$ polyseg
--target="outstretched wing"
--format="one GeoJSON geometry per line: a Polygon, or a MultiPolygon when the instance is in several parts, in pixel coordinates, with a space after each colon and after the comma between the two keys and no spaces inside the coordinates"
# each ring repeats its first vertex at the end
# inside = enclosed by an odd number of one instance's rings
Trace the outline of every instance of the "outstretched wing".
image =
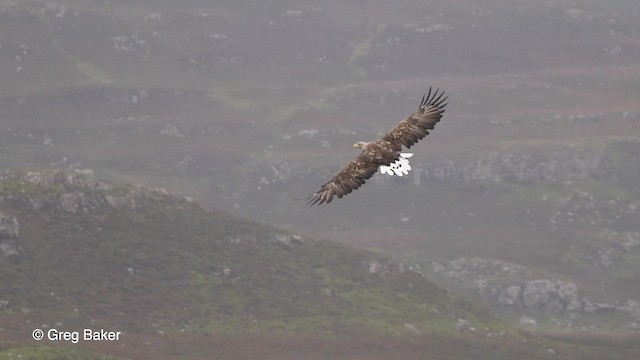
{"type": "Polygon", "coordinates": [[[420,103],[418,110],[400,122],[392,129],[388,133],[384,135],[382,139],[392,143],[394,151],[401,151],[403,144],[407,149],[429,134],[429,130],[433,130],[435,126],[440,120],[445,110],[447,97],[443,97],[444,92],[437,89],[432,94],[431,87],[420,103]]]}
{"type": "Polygon", "coordinates": [[[309,196],[307,205],[320,205],[324,203],[329,203],[333,200],[334,196],[341,198],[364,184],[366,180],[373,176],[378,171],[378,164],[370,161],[362,154],[349,163],[333,176],[328,182],[323,185],[313,194],[309,196]]]}

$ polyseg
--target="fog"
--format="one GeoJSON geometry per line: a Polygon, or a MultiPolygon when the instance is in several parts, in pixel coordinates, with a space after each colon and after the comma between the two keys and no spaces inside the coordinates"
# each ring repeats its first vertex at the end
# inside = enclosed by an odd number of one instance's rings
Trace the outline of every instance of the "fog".
{"type": "MultiPolygon", "coordinates": [[[[0,169],[90,169],[103,181],[159,188],[191,198],[205,206],[316,239],[333,241],[383,254],[413,266],[429,280],[511,324],[527,329],[582,330],[616,333],[640,330],[640,101],[640,3],[620,0],[558,1],[358,1],[203,1],[112,0],[0,1],[0,169]],[[411,172],[403,178],[377,174],[360,189],[327,205],[307,208],[303,200],[358,154],[352,143],[377,139],[414,110],[429,87],[443,89],[449,97],[446,113],[431,134],[412,147],[411,172]]],[[[0,210],[19,215],[0,203],[0,210]]]]}

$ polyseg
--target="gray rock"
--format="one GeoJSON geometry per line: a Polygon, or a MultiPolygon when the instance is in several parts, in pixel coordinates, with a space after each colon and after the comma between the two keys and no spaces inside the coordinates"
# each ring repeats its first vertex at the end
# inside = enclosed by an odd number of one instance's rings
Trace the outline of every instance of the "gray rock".
{"type": "Polygon", "coordinates": [[[498,298],[498,303],[503,305],[512,306],[523,307],[522,300],[522,286],[513,285],[508,287],[502,292],[498,298]]]}
{"type": "Polygon", "coordinates": [[[379,276],[383,275],[386,271],[386,266],[384,266],[380,263],[379,262],[374,260],[368,263],[368,270],[370,274],[375,275],[379,275],[379,276]]]}
{"type": "Polygon", "coordinates": [[[161,135],[164,135],[170,137],[184,138],[185,136],[186,135],[182,134],[176,125],[168,123],[165,126],[160,132],[161,135]]]}
{"type": "Polygon", "coordinates": [[[596,305],[597,311],[614,311],[616,310],[616,306],[612,304],[602,302],[597,304],[596,305]]]}
{"type": "Polygon", "coordinates": [[[45,195],[32,195],[28,196],[29,203],[32,205],[35,210],[40,210],[49,206],[53,204],[50,197],[45,195]]]}
{"type": "Polygon", "coordinates": [[[76,169],[74,170],[59,170],[51,172],[28,172],[23,178],[22,180],[45,187],[57,186],[64,187],[69,186],[80,187],[95,190],[108,190],[114,187],[113,186],[98,180],[92,169],[76,169]]]}
{"type": "Polygon", "coordinates": [[[476,291],[478,293],[481,295],[485,295],[487,291],[488,286],[488,282],[484,279],[479,279],[474,281],[473,282],[473,287],[476,291]]]}
{"type": "Polygon", "coordinates": [[[472,326],[471,322],[469,320],[460,318],[456,321],[456,329],[461,332],[466,331],[475,332],[476,328],[472,326]]]}
{"type": "Polygon", "coordinates": [[[20,223],[16,217],[10,218],[0,212],[0,240],[5,239],[16,239],[20,237],[20,223]]]}
{"type": "Polygon", "coordinates": [[[633,253],[640,244],[640,232],[616,232],[610,229],[606,229],[601,232],[600,237],[611,245],[611,247],[606,249],[597,251],[594,257],[594,259],[597,265],[607,270],[613,270],[615,266],[618,262],[623,261],[626,254],[633,253]]]}
{"type": "Polygon", "coordinates": [[[606,269],[612,270],[614,262],[620,257],[619,252],[614,248],[610,248],[608,249],[599,251],[598,254],[597,258],[600,265],[606,269]]]}
{"type": "Polygon", "coordinates": [[[635,300],[627,300],[626,302],[616,308],[616,310],[628,312],[633,318],[639,321],[640,321],[640,302],[635,300]]]}
{"type": "Polygon", "coordinates": [[[442,277],[462,281],[471,281],[479,279],[483,277],[489,277],[499,275],[514,275],[527,272],[523,266],[503,261],[486,259],[479,257],[468,258],[462,257],[443,264],[436,262],[432,264],[433,271],[442,277]]]}
{"type": "Polygon", "coordinates": [[[128,208],[134,209],[137,208],[137,204],[134,198],[129,196],[116,196],[106,195],[105,198],[106,202],[112,207],[117,209],[128,208]]]}
{"type": "Polygon", "coordinates": [[[597,309],[598,309],[596,304],[585,298],[583,298],[582,301],[582,307],[584,312],[589,313],[593,313],[597,311],[597,309]]]}
{"type": "Polygon", "coordinates": [[[4,214],[0,213],[0,253],[5,257],[20,255],[22,253],[22,249],[18,244],[17,240],[20,236],[20,223],[16,217],[10,218],[4,214]]]}
{"type": "Polygon", "coordinates": [[[268,236],[269,241],[273,243],[290,246],[293,244],[297,245],[302,244],[302,237],[301,237],[297,235],[283,234],[283,233],[278,234],[270,233],[268,236]]]}
{"type": "Polygon", "coordinates": [[[72,213],[76,213],[80,207],[85,205],[86,201],[85,197],[83,193],[65,193],[60,196],[60,205],[65,212],[72,213]]]}
{"type": "Polygon", "coordinates": [[[419,164],[423,170],[418,180],[414,173],[414,183],[445,182],[461,182],[465,183],[488,180],[497,182],[530,183],[545,180],[556,180],[579,178],[607,178],[612,176],[612,162],[603,152],[594,150],[580,151],[573,149],[563,149],[552,153],[532,155],[499,154],[495,153],[487,157],[474,161],[459,162],[452,160],[446,160],[441,162],[426,164],[419,164]]]}
{"type": "Polygon", "coordinates": [[[578,292],[577,287],[574,283],[557,280],[552,280],[545,279],[529,281],[525,284],[522,292],[523,306],[530,309],[539,310],[550,313],[555,313],[569,311],[578,311],[582,310],[582,305],[578,299],[578,292]]]}
{"type": "Polygon", "coordinates": [[[580,312],[584,309],[582,309],[582,303],[578,300],[573,298],[570,302],[566,303],[564,308],[564,312],[575,313],[580,312]]]}
{"type": "Polygon", "coordinates": [[[0,242],[0,252],[6,257],[12,256],[16,256],[21,254],[21,249],[17,244],[5,242],[0,242]]]}
{"type": "Polygon", "coordinates": [[[418,329],[415,325],[407,323],[405,325],[404,323],[404,328],[408,330],[411,334],[417,335],[421,335],[422,333],[422,331],[418,329]]]}
{"type": "Polygon", "coordinates": [[[537,325],[537,321],[530,317],[525,315],[524,315],[520,318],[519,322],[521,326],[535,326],[537,325]]]}

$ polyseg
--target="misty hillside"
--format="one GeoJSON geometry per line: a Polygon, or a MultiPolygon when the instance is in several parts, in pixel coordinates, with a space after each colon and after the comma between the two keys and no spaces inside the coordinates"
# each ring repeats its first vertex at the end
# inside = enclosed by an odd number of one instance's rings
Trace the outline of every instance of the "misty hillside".
{"type": "Polygon", "coordinates": [[[455,298],[484,307],[495,317],[527,331],[607,332],[635,334],[640,330],[640,127],[640,2],[622,0],[473,2],[468,0],[327,1],[287,0],[249,1],[56,0],[0,1],[0,169],[37,169],[36,174],[92,168],[96,175],[89,196],[60,180],[16,180],[30,170],[6,173],[2,192],[22,195],[4,198],[2,227],[15,230],[14,217],[20,222],[20,236],[42,241],[43,247],[2,239],[14,282],[0,282],[8,291],[38,284],[8,300],[15,317],[28,308],[31,321],[55,324],[59,319],[45,317],[38,309],[56,309],[54,315],[82,324],[90,319],[151,327],[163,332],[245,333],[280,331],[409,334],[404,321],[423,331],[452,331],[459,317],[443,311],[435,316],[412,292],[368,271],[375,260],[393,276],[413,277],[419,266],[429,305],[455,298]],[[360,189],[328,206],[305,208],[299,199],[309,194],[358,154],[351,144],[377,138],[413,111],[429,86],[442,88],[449,97],[445,115],[432,134],[411,148],[413,171],[403,179],[377,174],[360,189]],[[91,308],[68,314],[71,305],[48,294],[48,283],[61,285],[62,276],[52,270],[36,276],[16,269],[47,268],[54,263],[92,292],[68,291],[85,299],[98,299],[108,290],[123,298],[120,304],[92,302],[91,308]],[[93,273],[75,272],[89,263],[110,276],[96,283],[93,273]],[[408,294],[395,311],[385,306],[398,301],[389,290],[408,294]],[[286,325],[281,321],[293,296],[303,307],[293,307],[286,325]],[[259,304],[254,300],[272,286],[280,290],[259,304]],[[404,319],[416,311],[426,316],[422,324],[404,319]],[[137,187],[92,188],[103,184],[130,183],[137,187]],[[376,309],[385,314],[379,322],[365,314],[376,309]],[[399,272],[399,263],[411,264],[412,271],[399,272]],[[158,310],[150,312],[144,305],[153,299],[158,310]],[[50,263],[40,261],[49,253],[59,255],[50,263]],[[71,238],[87,247],[66,247],[71,238]],[[150,286],[153,281],[167,281],[160,290],[150,286]],[[357,293],[357,298],[337,295],[341,291],[357,293]],[[364,253],[335,243],[372,251],[364,253]],[[243,283],[257,274],[256,284],[243,283]],[[340,271],[335,279],[325,269],[340,271]],[[252,285],[245,293],[234,287],[252,285]],[[137,298],[149,290],[153,297],[137,298]],[[171,196],[151,189],[164,188],[171,196]]]}
{"type": "Polygon", "coordinates": [[[415,269],[401,263],[393,264],[389,259],[329,242],[320,242],[218,212],[208,212],[192,200],[175,197],[162,190],[116,186],[97,180],[90,172],[3,172],[0,188],[2,205],[2,289],[3,311],[26,313],[30,321],[52,325],[57,322],[70,326],[91,322],[127,330],[154,328],[163,332],[203,332],[232,333],[273,330],[349,333],[359,329],[397,333],[408,332],[405,322],[421,329],[449,332],[455,329],[456,316],[463,317],[466,311],[456,306],[450,295],[425,281],[415,269]]]}
{"type": "Polygon", "coordinates": [[[64,330],[87,327],[116,329],[127,332],[179,336],[206,334],[294,333],[351,335],[363,332],[389,334],[453,333],[459,326],[481,328],[483,333],[503,331],[504,326],[495,321],[497,329],[491,330],[493,320],[425,280],[416,269],[381,256],[351,249],[339,244],[318,241],[245,220],[220,212],[210,212],[192,200],[169,195],[165,190],[113,185],[99,180],[89,171],[22,172],[5,170],[0,177],[0,273],[1,314],[3,331],[19,333],[33,324],[64,330]]]}
{"type": "MultiPolygon", "coordinates": [[[[510,140],[546,139],[562,142],[564,138],[637,134],[635,99],[638,92],[637,77],[632,76],[640,54],[636,39],[638,6],[622,1],[541,4],[530,0],[510,6],[493,0],[482,5],[464,1],[384,2],[271,1],[267,2],[238,1],[230,3],[150,1],[118,2],[5,2],[0,9],[0,66],[2,121],[1,135],[4,166],[85,166],[123,178],[137,177],[188,192],[195,188],[228,206],[245,198],[274,167],[331,165],[331,170],[343,163],[352,142],[377,136],[411,111],[429,85],[444,87],[451,96],[451,106],[429,152],[478,150],[510,140]],[[235,183],[233,179],[249,174],[247,181],[235,183]]],[[[250,204],[240,204],[239,213],[249,214],[250,204]]]]}
{"type": "Polygon", "coordinates": [[[192,89],[288,86],[314,87],[365,81],[410,79],[448,75],[469,75],[524,72],[557,67],[559,62],[571,62],[574,67],[624,65],[637,62],[640,52],[634,37],[640,29],[637,23],[638,6],[627,1],[597,1],[540,3],[535,1],[521,1],[513,5],[493,0],[480,4],[466,0],[421,2],[404,0],[392,3],[381,1],[270,1],[266,2],[242,1],[227,3],[200,1],[177,2],[141,0],[124,2],[100,1],[85,3],[74,1],[54,1],[4,2],[1,7],[3,56],[14,63],[15,67],[3,66],[2,77],[30,94],[29,85],[56,87],[97,84],[101,85],[161,87],[192,89]]]}
{"type": "Polygon", "coordinates": [[[589,346],[584,339],[567,340],[560,337],[527,337],[430,283],[412,266],[391,261],[386,257],[352,249],[330,242],[321,242],[215,211],[208,211],[191,199],[178,197],[160,189],[115,185],[98,180],[90,171],[3,171],[0,180],[0,269],[1,281],[0,316],[3,337],[0,343],[0,356],[13,357],[90,359],[105,358],[94,351],[132,358],[156,358],[177,351],[191,359],[207,358],[213,344],[220,358],[251,357],[271,347],[274,356],[302,356],[313,359],[365,354],[375,358],[391,352],[408,359],[424,353],[426,347],[437,345],[436,356],[455,356],[472,347],[478,356],[507,359],[512,354],[543,360],[560,350],[565,358],[596,358],[605,351],[622,360],[636,350],[628,338],[600,339],[604,348],[589,346]],[[34,328],[70,330],[86,327],[120,330],[127,339],[114,345],[85,343],[79,346],[37,346],[18,336],[34,328]],[[292,338],[291,343],[279,339],[277,348],[263,342],[276,335],[292,338]],[[308,350],[304,350],[305,334],[320,336],[308,350]],[[242,338],[261,345],[254,349],[239,345],[242,338]],[[366,349],[370,341],[379,341],[375,354],[366,349]],[[331,337],[337,335],[350,340],[350,347],[331,337]],[[612,353],[605,348],[620,343],[624,347],[612,353]],[[367,333],[372,339],[358,338],[367,333]]]}

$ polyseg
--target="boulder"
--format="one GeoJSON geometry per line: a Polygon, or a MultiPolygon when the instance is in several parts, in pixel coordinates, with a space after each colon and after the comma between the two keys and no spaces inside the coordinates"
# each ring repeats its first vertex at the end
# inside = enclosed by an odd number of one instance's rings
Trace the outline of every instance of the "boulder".
{"type": "Polygon", "coordinates": [[[499,295],[498,299],[498,303],[503,305],[512,306],[522,307],[522,286],[513,285],[508,287],[499,295]]]}
{"type": "Polygon", "coordinates": [[[17,240],[20,236],[20,223],[16,217],[11,218],[0,212],[0,253],[5,257],[13,256],[21,254],[22,250],[18,244],[17,240]]]}
{"type": "Polygon", "coordinates": [[[519,322],[521,326],[537,326],[537,321],[532,318],[525,315],[524,315],[520,318],[519,322]]]}
{"type": "Polygon", "coordinates": [[[574,283],[557,280],[542,279],[526,282],[522,291],[522,302],[524,307],[529,309],[538,310],[549,313],[554,313],[574,311],[582,311],[582,305],[579,300],[577,287],[574,283]]]}
{"type": "Polygon", "coordinates": [[[423,332],[414,325],[409,323],[405,323],[404,326],[404,328],[408,330],[411,334],[417,335],[421,335],[422,333],[423,332]]]}
{"type": "Polygon", "coordinates": [[[20,234],[20,223],[16,217],[10,218],[2,213],[0,213],[0,240],[5,239],[15,239],[19,238],[20,234]]]}

